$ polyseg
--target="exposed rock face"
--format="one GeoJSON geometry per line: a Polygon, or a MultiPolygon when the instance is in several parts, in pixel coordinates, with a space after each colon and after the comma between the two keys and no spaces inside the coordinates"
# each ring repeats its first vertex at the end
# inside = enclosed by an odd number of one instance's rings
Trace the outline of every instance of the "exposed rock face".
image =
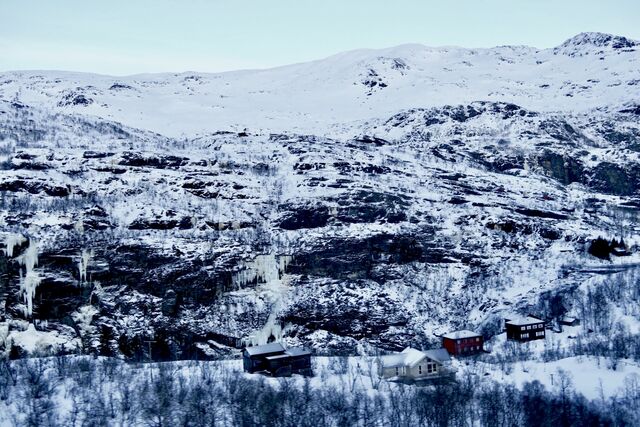
{"type": "Polygon", "coordinates": [[[11,179],[0,182],[0,191],[7,192],[26,192],[32,194],[38,194],[43,193],[50,196],[57,197],[67,197],[71,192],[70,188],[66,186],[56,185],[50,184],[44,181],[32,180],[28,178],[19,178],[17,179],[11,179]]]}
{"type": "Polygon", "coordinates": [[[121,159],[118,164],[124,166],[152,167],[157,168],[176,168],[188,163],[189,159],[185,157],[180,157],[168,155],[164,156],[144,156],[142,153],[126,152],[121,155],[121,159]]]}
{"type": "Polygon", "coordinates": [[[576,159],[565,157],[564,155],[546,150],[537,158],[539,166],[543,168],[549,175],[563,184],[567,185],[576,182],[582,182],[584,179],[584,168],[576,159]]]}
{"type": "Polygon", "coordinates": [[[599,164],[594,168],[589,184],[597,190],[607,193],[624,196],[629,196],[637,193],[640,188],[640,165],[636,164],[626,165],[620,165],[607,162],[604,162],[599,164]]]}
{"type": "MultiPolygon", "coordinates": [[[[362,343],[397,350],[411,343],[435,344],[439,335],[453,328],[480,328],[503,313],[536,305],[540,296],[586,279],[589,273],[573,274],[564,267],[589,261],[588,247],[598,234],[608,241],[621,230],[633,235],[640,187],[640,115],[627,93],[638,71],[613,58],[635,59],[635,41],[593,34],[574,38],[553,51],[506,47],[488,51],[461,52],[450,63],[446,52],[403,47],[415,56],[378,55],[354,61],[355,67],[316,91],[308,84],[303,92],[331,102],[330,115],[318,117],[296,104],[294,113],[248,115],[257,123],[244,130],[245,113],[215,130],[209,121],[218,117],[204,100],[213,98],[222,118],[238,104],[254,106],[281,88],[258,88],[247,98],[218,92],[227,76],[163,76],[137,80],[105,78],[90,84],[65,82],[64,90],[46,76],[15,76],[30,95],[42,91],[42,106],[0,101],[0,135],[6,143],[0,168],[0,321],[14,337],[30,322],[72,350],[138,359],[205,358],[229,353],[245,342],[275,338],[311,347],[318,352],[351,352],[362,343]],[[194,115],[173,120],[195,128],[169,136],[157,134],[169,124],[134,108],[121,114],[110,104],[115,96],[127,105],[197,90],[203,105],[190,104],[194,115]],[[472,87],[476,73],[499,69],[502,62],[553,71],[523,82],[520,74],[501,79],[488,93],[472,87]],[[616,68],[588,81],[561,82],[552,79],[567,61],[616,68]],[[443,57],[441,81],[462,67],[469,76],[447,85],[432,83],[427,94],[420,92],[425,77],[423,57],[443,57]],[[329,126],[329,118],[372,108],[372,117],[347,116],[329,126]],[[582,106],[611,91],[611,105],[582,106]],[[447,103],[423,103],[442,96],[439,87],[447,87],[447,103]],[[503,99],[499,102],[467,100],[468,93],[479,94],[474,99],[503,99]],[[268,127],[263,120],[285,123],[289,128],[268,127]],[[336,94],[354,96],[343,107],[336,94]],[[116,116],[121,123],[99,118],[116,116]],[[92,110],[93,118],[78,113],[92,110]]],[[[0,96],[15,95],[15,80],[0,82],[0,96]]],[[[293,105],[303,97],[296,91],[285,93],[293,105]]],[[[19,342],[14,343],[13,355],[25,355],[19,342]]]]}
{"type": "MultiPolygon", "coordinates": [[[[24,149],[11,161],[47,164],[47,168],[33,168],[33,175],[7,176],[0,182],[4,193],[4,222],[15,230],[41,240],[37,271],[41,280],[35,292],[33,318],[49,322],[37,327],[81,343],[85,351],[146,359],[146,341],[154,341],[153,358],[206,357],[224,354],[250,336],[274,334],[323,352],[348,352],[361,342],[396,350],[410,342],[435,343],[434,334],[468,323],[480,324],[491,311],[514,304],[482,283],[505,280],[504,265],[516,264],[534,256],[555,258],[554,245],[571,244],[577,257],[585,251],[585,237],[573,226],[575,220],[598,232],[606,229],[606,209],[592,196],[601,193],[632,197],[638,191],[637,160],[627,151],[625,162],[599,161],[587,153],[593,144],[628,144],[632,142],[584,137],[585,129],[606,129],[590,121],[583,127],[508,104],[479,103],[468,106],[408,111],[383,122],[391,129],[403,129],[398,138],[357,137],[343,142],[315,136],[283,135],[215,135],[194,144],[186,153],[145,152],[111,147],[106,152],[80,148],[51,152],[24,149]],[[479,122],[489,119],[518,128],[518,132],[488,145],[478,143],[479,122]],[[583,212],[567,195],[566,187],[579,184],[592,193],[583,212]],[[251,155],[237,155],[252,143],[251,155]]],[[[18,261],[27,248],[17,245],[11,258],[2,257],[4,321],[32,320],[24,314],[18,261]]],[[[545,267],[538,274],[560,274],[545,267]]]]}

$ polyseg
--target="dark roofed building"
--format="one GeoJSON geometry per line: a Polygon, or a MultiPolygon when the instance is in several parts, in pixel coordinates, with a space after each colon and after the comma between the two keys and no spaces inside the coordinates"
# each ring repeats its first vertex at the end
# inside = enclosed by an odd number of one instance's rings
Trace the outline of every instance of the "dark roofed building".
{"type": "Polygon", "coordinates": [[[302,348],[297,347],[286,350],[286,354],[290,357],[290,361],[292,372],[298,373],[304,375],[312,375],[311,358],[311,352],[302,348]]]}
{"type": "Polygon", "coordinates": [[[252,373],[266,370],[268,366],[266,357],[285,354],[285,348],[279,343],[271,343],[257,346],[246,347],[243,353],[243,365],[246,372],[252,373]]]}
{"type": "Polygon", "coordinates": [[[574,317],[566,316],[564,317],[563,317],[559,320],[559,324],[565,326],[579,326],[580,324],[580,319],[574,317]]]}
{"type": "Polygon", "coordinates": [[[304,375],[312,375],[311,362],[311,353],[307,350],[300,348],[285,349],[280,343],[270,343],[265,345],[246,347],[243,352],[243,364],[245,372],[253,373],[260,372],[275,376],[288,376],[295,372],[304,375]]]}
{"type": "Polygon", "coordinates": [[[542,320],[529,315],[524,317],[511,318],[505,319],[505,327],[508,340],[524,341],[528,341],[545,338],[545,322],[542,320]]]}

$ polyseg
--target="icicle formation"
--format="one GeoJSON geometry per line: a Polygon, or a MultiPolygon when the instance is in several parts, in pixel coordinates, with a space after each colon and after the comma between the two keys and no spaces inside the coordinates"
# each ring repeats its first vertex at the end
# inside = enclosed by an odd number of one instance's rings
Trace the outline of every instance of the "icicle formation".
{"type": "Polygon", "coordinates": [[[25,314],[30,317],[33,312],[33,297],[34,299],[36,289],[40,283],[41,279],[35,269],[38,264],[38,242],[29,239],[29,245],[24,254],[18,258],[18,262],[25,267],[25,273],[20,272],[20,289],[23,293],[25,305],[27,306],[25,314]]]}
{"type": "Polygon", "coordinates": [[[6,236],[5,241],[5,247],[6,245],[5,254],[9,257],[13,257],[14,248],[24,243],[27,239],[20,234],[11,233],[6,236]]]}
{"type": "Polygon", "coordinates": [[[79,255],[78,265],[80,280],[81,285],[86,282],[87,274],[87,269],[88,265],[92,258],[94,254],[93,250],[83,249],[79,255]]]}
{"type": "Polygon", "coordinates": [[[276,342],[281,341],[283,336],[283,329],[281,325],[276,322],[278,303],[273,308],[264,326],[259,330],[250,335],[247,339],[244,340],[246,345],[250,345],[250,346],[267,344],[272,336],[276,342]]]}
{"type": "Polygon", "coordinates": [[[287,267],[292,260],[291,256],[276,256],[272,254],[267,255],[259,255],[253,261],[246,264],[246,269],[236,274],[233,279],[234,285],[239,288],[247,284],[256,282],[262,284],[261,289],[264,294],[266,300],[270,301],[272,305],[270,314],[264,326],[259,330],[255,332],[244,340],[246,345],[257,345],[266,344],[272,336],[276,341],[281,341],[283,334],[283,328],[277,321],[277,316],[284,299],[288,292],[288,288],[282,279],[287,267]]]}
{"type": "Polygon", "coordinates": [[[268,283],[278,281],[284,273],[292,258],[291,256],[281,256],[277,257],[273,254],[259,255],[252,261],[245,263],[245,269],[235,274],[232,280],[233,284],[236,289],[241,288],[247,285],[255,282],[260,283],[268,283]]]}
{"type": "Polygon", "coordinates": [[[9,358],[10,352],[12,345],[12,339],[9,335],[9,326],[8,322],[3,322],[5,323],[0,323],[0,360],[9,358]]]}

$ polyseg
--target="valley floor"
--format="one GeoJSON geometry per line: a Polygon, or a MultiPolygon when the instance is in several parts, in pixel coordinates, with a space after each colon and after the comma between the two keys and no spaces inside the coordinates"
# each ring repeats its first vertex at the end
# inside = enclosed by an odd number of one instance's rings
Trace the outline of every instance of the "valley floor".
{"type": "MultiPolygon", "coordinates": [[[[29,425],[155,425],[215,425],[228,426],[272,425],[276,426],[307,425],[325,426],[352,425],[375,426],[420,425],[532,425],[533,419],[554,420],[562,425],[638,425],[636,405],[640,400],[640,364],[630,360],[617,360],[614,366],[609,358],[585,356],[571,357],[545,362],[540,358],[545,344],[543,340],[526,344],[531,350],[529,359],[509,362],[495,360],[493,355],[487,354],[474,358],[454,359],[451,363],[457,374],[452,383],[423,387],[409,386],[381,380],[377,374],[377,358],[369,356],[337,357],[317,357],[313,359],[314,377],[273,378],[243,373],[240,359],[131,364],[113,358],[72,356],[27,359],[8,362],[0,371],[0,426],[29,425]],[[520,408],[510,407],[510,399],[520,408]]],[[[504,351],[508,344],[498,336],[492,350],[504,351]]]]}

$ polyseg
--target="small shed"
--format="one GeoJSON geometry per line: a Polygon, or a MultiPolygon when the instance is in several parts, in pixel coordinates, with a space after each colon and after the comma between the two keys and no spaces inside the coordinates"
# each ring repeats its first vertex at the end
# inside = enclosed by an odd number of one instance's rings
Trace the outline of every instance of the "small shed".
{"type": "Polygon", "coordinates": [[[483,351],[483,344],[484,340],[482,335],[473,331],[467,330],[461,330],[448,333],[442,336],[442,342],[443,346],[451,355],[462,356],[477,354],[483,351]]]}
{"type": "Polygon", "coordinates": [[[580,324],[580,319],[579,319],[575,317],[564,316],[566,317],[562,317],[559,321],[560,325],[567,326],[579,326],[580,324]]]}
{"type": "Polygon", "coordinates": [[[531,316],[525,316],[523,317],[509,318],[505,320],[505,327],[508,340],[514,340],[523,342],[545,338],[545,322],[538,318],[531,316]]]}

